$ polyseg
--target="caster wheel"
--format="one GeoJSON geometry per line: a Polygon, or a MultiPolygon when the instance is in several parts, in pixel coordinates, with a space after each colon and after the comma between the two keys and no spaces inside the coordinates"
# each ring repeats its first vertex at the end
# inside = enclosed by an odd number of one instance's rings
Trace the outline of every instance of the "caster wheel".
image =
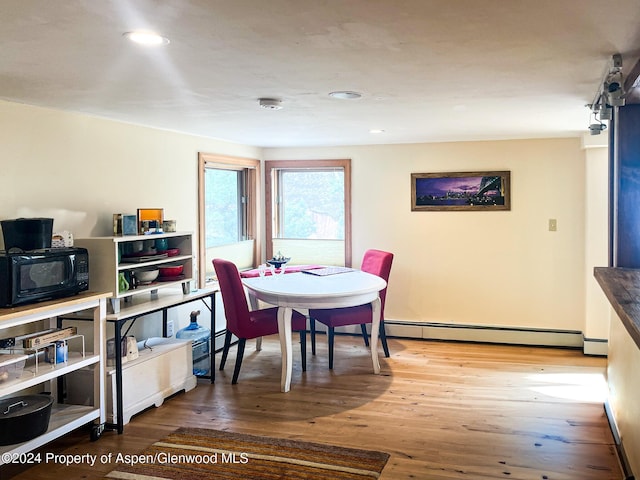
{"type": "Polygon", "coordinates": [[[104,426],[105,425],[102,424],[98,425],[93,425],[91,429],[90,438],[91,441],[95,441],[99,439],[101,436],[104,430],[104,426]]]}

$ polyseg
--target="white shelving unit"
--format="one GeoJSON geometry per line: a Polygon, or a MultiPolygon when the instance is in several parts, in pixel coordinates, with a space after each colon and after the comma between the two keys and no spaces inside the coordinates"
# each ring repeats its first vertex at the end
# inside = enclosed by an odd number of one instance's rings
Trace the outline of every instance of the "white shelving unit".
{"type": "MultiPolygon", "coordinates": [[[[116,424],[120,416],[123,425],[128,424],[132,416],[152,406],[160,407],[166,398],[175,393],[182,391],[188,392],[197,386],[197,380],[192,371],[192,352],[191,341],[160,338],[152,338],[139,343],[139,357],[122,365],[122,382],[128,387],[122,390],[123,405],[121,417],[117,409],[116,368],[107,366],[106,399],[106,411],[107,421],[116,424]]],[[[87,390],[86,376],[91,373],[83,370],[69,376],[67,385],[75,403],[82,403],[91,397],[91,392],[87,390]]]]}
{"type": "MultiPolygon", "coordinates": [[[[111,312],[107,313],[106,321],[113,324],[115,346],[118,351],[125,324],[154,313],[162,312],[165,331],[167,310],[197,300],[210,300],[213,309],[215,305],[215,288],[193,290],[190,283],[194,281],[194,264],[193,235],[189,232],[172,232],[159,234],[98,237],[75,239],[74,246],[86,248],[89,253],[90,288],[114,292],[110,298],[111,312]],[[119,291],[119,277],[121,273],[175,264],[183,264],[183,276],[170,281],[156,281],[148,285],[140,285],[133,289],[119,291]],[[178,249],[177,255],[161,258],[153,257],[156,241],[166,239],[166,249],[178,249]],[[142,251],[153,258],[143,261],[123,261],[126,255],[142,251]]],[[[138,359],[123,364],[121,356],[116,354],[115,365],[106,377],[110,405],[108,417],[113,423],[108,422],[107,428],[115,428],[120,434],[132,415],[151,405],[161,405],[166,397],[177,391],[191,389],[196,385],[193,373],[191,343],[173,342],[167,345],[158,346],[152,355],[141,351],[138,359]]],[[[210,325],[215,326],[213,310],[210,325]]],[[[212,370],[210,375],[212,382],[214,374],[212,370]]]]}
{"type": "Polygon", "coordinates": [[[75,246],[86,248],[89,252],[90,289],[115,292],[110,300],[112,311],[118,313],[121,307],[121,300],[125,300],[129,297],[145,293],[155,295],[160,288],[181,285],[184,294],[188,293],[191,281],[193,281],[193,247],[192,234],[187,232],[173,232],[160,234],[102,237],[81,238],[74,241],[75,246]],[[158,267],[175,264],[183,264],[183,275],[174,280],[160,281],[155,281],[147,285],[142,285],[123,291],[119,291],[119,274],[139,270],[146,270],[152,267],[158,267]],[[122,260],[128,252],[135,252],[142,241],[142,250],[153,252],[155,241],[159,239],[167,239],[168,249],[179,249],[179,255],[133,263],[122,260]]]}
{"type": "Polygon", "coordinates": [[[93,421],[94,425],[91,435],[92,439],[97,439],[103,431],[106,416],[104,404],[105,378],[104,354],[106,303],[109,293],[85,292],[65,299],[11,308],[0,309],[0,336],[6,329],[49,320],[49,326],[56,326],[56,318],[82,311],[91,311],[93,316],[93,352],[69,352],[68,361],[54,365],[43,366],[36,371],[32,368],[25,368],[20,377],[0,383],[0,398],[10,398],[23,391],[43,384],[47,385],[48,389],[56,394],[56,389],[53,383],[57,378],[86,367],[92,367],[94,400],[92,405],[71,405],[54,402],[48,429],[44,434],[26,442],[0,447],[0,466],[7,460],[2,454],[20,454],[29,452],[81,426],[93,421]]]}

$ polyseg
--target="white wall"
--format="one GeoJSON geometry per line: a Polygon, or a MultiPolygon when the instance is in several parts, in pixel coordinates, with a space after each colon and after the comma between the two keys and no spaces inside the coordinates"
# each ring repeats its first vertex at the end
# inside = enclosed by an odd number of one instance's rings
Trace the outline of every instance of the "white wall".
{"type": "MultiPolygon", "coordinates": [[[[407,321],[508,326],[585,331],[586,280],[593,272],[587,271],[585,229],[586,160],[579,139],[565,139],[267,150],[45,109],[0,101],[0,219],[30,215],[53,215],[55,229],[70,229],[77,237],[110,234],[112,212],[135,212],[135,208],[165,208],[165,217],[177,220],[179,230],[197,231],[197,155],[198,151],[246,157],[276,159],[352,158],[353,249],[355,264],[367,248],[380,248],[395,252],[387,305],[387,318],[407,321]],[[507,212],[410,212],[410,172],[469,171],[479,170],[511,170],[512,210],[507,212]],[[558,220],[558,232],[548,232],[547,223],[551,217],[558,220]]],[[[597,330],[592,336],[607,338],[597,330]]]]}
{"type": "MultiPolygon", "coordinates": [[[[260,158],[260,149],[211,139],[148,128],[81,115],[0,101],[0,220],[25,216],[45,216],[54,218],[54,230],[69,230],[77,237],[112,235],[112,213],[136,213],[136,208],[163,208],[165,218],[177,220],[177,230],[197,232],[198,222],[198,151],[245,157],[260,158]]],[[[169,318],[176,322],[176,329],[189,323],[190,305],[170,311],[169,318]]],[[[158,321],[140,323],[146,328],[144,336],[160,335],[161,327],[158,321]]],[[[206,326],[207,310],[202,308],[206,326]]]]}
{"type": "Polygon", "coordinates": [[[264,159],[352,158],[354,259],[359,259],[367,248],[385,249],[395,253],[387,300],[386,315],[388,319],[421,322],[441,322],[454,324],[526,327],[585,331],[585,276],[593,274],[585,271],[585,158],[579,139],[546,139],[538,140],[346,147],[341,148],[285,149],[265,149],[264,159]],[[411,212],[410,207],[410,173],[416,172],[474,171],[481,170],[511,170],[512,210],[504,212],[411,212]],[[547,231],[550,218],[557,219],[557,232],[547,231]]]}
{"type": "Polygon", "coordinates": [[[633,339],[629,334],[616,312],[611,307],[611,327],[607,373],[609,389],[609,405],[613,414],[617,432],[620,436],[630,469],[637,474],[640,470],[640,404],[638,400],[640,393],[640,376],[638,376],[637,367],[640,363],[640,350],[633,339]]]}
{"type": "Polygon", "coordinates": [[[54,230],[71,229],[75,236],[92,236],[109,235],[112,230],[112,213],[136,213],[136,208],[164,208],[165,218],[177,220],[178,230],[197,231],[197,176],[199,151],[258,158],[260,149],[205,138],[148,128],[81,115],[4,102],[0,103],[0,220],[28,214],[39,215],[51,214],[54,218],[54,230]]]}

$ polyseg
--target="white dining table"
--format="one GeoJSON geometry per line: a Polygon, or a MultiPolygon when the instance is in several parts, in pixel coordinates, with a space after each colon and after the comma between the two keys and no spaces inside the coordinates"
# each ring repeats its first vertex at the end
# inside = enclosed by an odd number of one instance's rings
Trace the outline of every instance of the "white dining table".
{"type": "Polygon", "coordinates": [[[290,389],[292,370],[292,334],[291,321],[293,309],[299,310],[310,309],[326,309],[350,307],[370,303],[372,307],[371,352],[374,373],[379,375],[380,369],[377,348],[381,311],[379,292],[387,286],[385,280],[375,275],[358,270],[353,270],[344,273],[322,276],[302,272],[241,279],[248,292],[251,306],[256,309],[258,300],[278,307],[278,328],[282,359],[281,391],[287,393],[290,389]]]}

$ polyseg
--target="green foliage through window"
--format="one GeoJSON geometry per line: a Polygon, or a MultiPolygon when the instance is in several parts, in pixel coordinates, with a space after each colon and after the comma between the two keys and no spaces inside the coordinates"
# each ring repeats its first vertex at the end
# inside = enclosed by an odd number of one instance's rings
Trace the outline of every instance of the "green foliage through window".
{"type": "Polygon", "coordinates": [[[241,171],[210,168],[206,168],[205,173],[205,221],[206,225],[205,236],[205,243],[207,248],[238,242],[242,239],[242,234],[241,171]]]}
{"type": "Polygon", "coordinates": [[[340,170],[281,170],[280,175],[280,211],[281,217],[280,238],[299,239],[344,239],[345,232],[344,189],[344,172],[340,170]]]}

